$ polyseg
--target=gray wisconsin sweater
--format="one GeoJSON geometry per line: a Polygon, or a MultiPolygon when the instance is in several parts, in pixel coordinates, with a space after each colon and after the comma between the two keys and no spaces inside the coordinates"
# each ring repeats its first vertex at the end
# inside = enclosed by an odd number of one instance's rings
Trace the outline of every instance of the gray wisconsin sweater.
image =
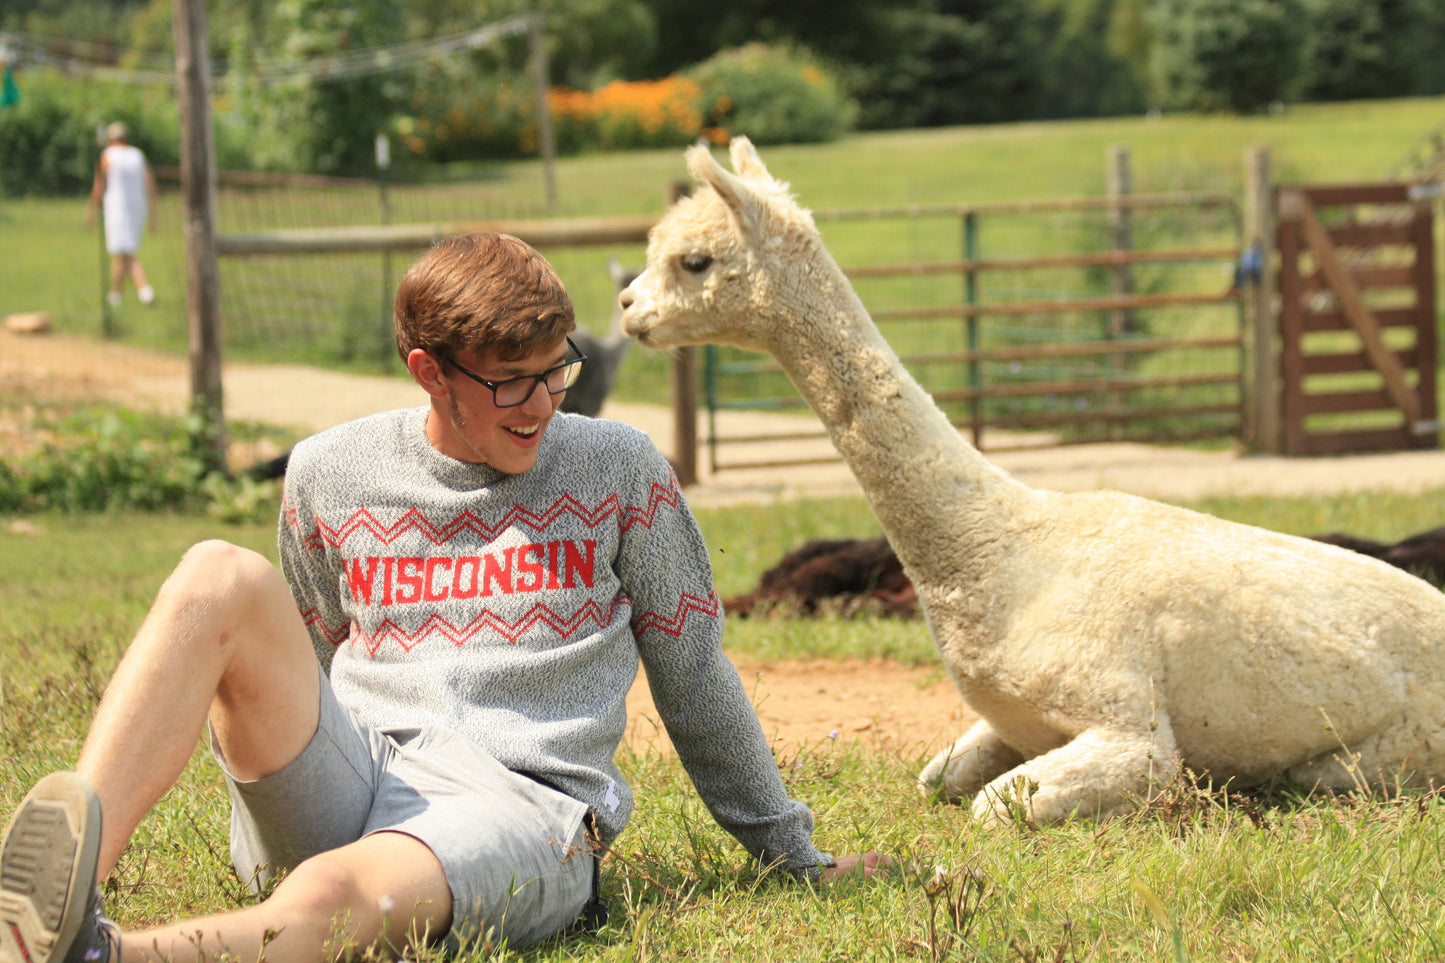
{"type": "Polygon", "coordinates": [[[617,423],[557,413],[543,439],[535,468],[517,476],[448,458],[426,440],[426,407],[380,414],[338,426],[296,445],[288,466],[279,534],[281,564],[339,701],[376,729],[437,725],[462,733],[511,769],[538,777],[593,807],[606,842],[623,830],[633,806],[633,794],[613,762],[626,724],[625,698],[642,660],[659,713],[686,770],[716,820],[758,858],[808,870],[828,860],[811,845],[812,816],[803,804],[790,800],[737,672],[721,652],[722,613],[705,544],[667,463],[641,431],[617,423]]]}

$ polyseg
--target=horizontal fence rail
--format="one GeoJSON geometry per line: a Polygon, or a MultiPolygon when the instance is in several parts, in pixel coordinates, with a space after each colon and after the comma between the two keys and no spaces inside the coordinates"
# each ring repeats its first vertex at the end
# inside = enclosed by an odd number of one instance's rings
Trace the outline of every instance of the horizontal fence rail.
{"type": "Polygon", "coordinates": [[[289,254],[411,252],[423,249],[446,237],[475,232],[491,232],[511,234],[536,247],[605,245],[644,242],[649,228],[657,221],[654,216],[508,220],[485,220],[444,223],[321,229],[291,229],[217,236],[218,252],[224,256],[252,256],[289,254]]]}
{"type": "MultiPolygon", "coordinates": [[[[1108,440],[1173,440],[1239,435],[1241,421],[1243,348],[1239,289],[1233,282],[1242,247],[1236,199],[1212,192],[1172,192],[963,204],[929,204],[813,211],[814,220],[888,341],[953,422],[987,450],[1108,440]]],[[[429,218],[427,189],[331,179],[254,177],[226,184],[236,202],[223,207],[218,243],[229,315],[255,315],[260,323],[237,323],[230,338],[302,338],[342,359],[393,354],[387,321],[393,254],[409,255],[449,235],[477,231],[505,231],[544,249],[643,244],[657,217],[556,218],[500,215],[453,201],[446,216],[429,218]],[[347,224],[371,195],[378,215],[347,224]]],[[[709,453],[712,470],[837,462],[825,433],[771,358],[712,347],[702,350],[698,384],[675,392],[679,427],[695,423],[686,408],[696,396],[706,407],[701,449],[709,453]],[[727,418],[728,412],[775,414],[781,421],[756,429],[727,418]]],[[[694,451],[695,435],[678,427],[678,444],[694,451]]],[[[673,368],[676,379],[690,366],[690,356],[673,368]]]]}
{"type": "MultiPolygon", "coordinates": [[[[1179,441],[1240,435],[1244,379],[1241,295],[1235,273],[1242,252],[1240,216],[1235,198],[1219,193],[1168,193],[950,205],[910,205],[812,212],[815,221],[887,340],[952,421],[982,449],[999,450],[1104,440],[1179,441]],[[876,255],[892,249],[877,239],[894,236],[918,248],[923,235],[938,238],[938,256],[880,262],[876,255]],[[982,253],[985,216],[990,236],[1015,228],[1025,252],[982,253]],[[1143,213],[1194,222],[1210,220],[1208,230],[1134,222],[1132,234],[1118,231],[1119,222],[1143,213]],[[1064,250],[1048,228],[1017,231],[1020,220],[1068,216],[1079,223],[1053,223],[1054,234],[1070,236],[1064,250]],[[877,235],[852,244],[833,235],[849,225],[877,235]],[[949,285],[947,298],[895,287],[931,285],[949,285]],[[929,220],[954,223],[954,228],[929,231],[919,225],[929,220]],[[850,261],[845,254],[857,246],[874,259],[850,261]],[[1202,232],[1217,243],[1187,244],[1202,232]]],[[[836,462],[821,425],[807,418],[804,405],[771,359],[709,346],[704,353],[703,385],[709,416],[705,441],[713,471],[836,462]],[[777,414],[778,423],[762,430],[740,427],[721,416],[729,411],[777,414]]]]}

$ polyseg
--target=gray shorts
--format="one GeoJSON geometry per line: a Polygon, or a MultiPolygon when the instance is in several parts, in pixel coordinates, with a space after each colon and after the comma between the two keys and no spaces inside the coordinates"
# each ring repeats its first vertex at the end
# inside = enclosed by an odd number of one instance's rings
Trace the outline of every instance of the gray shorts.
{"type": "MultiPolygon", "coordinates": [[[[441,862],[453,896],[453,924],[443,942],[454,950],[481,936],[519,948],[560,932],[574,922],[592,893],[594,858],[585,838],[586,805],[534,780],[508,770],[478,746],[451,732],[434,728],[374,730],[357,721],[338,702],[324,673],[321,677],[321,712],[317,733],[302,754],[282,770],[258,780],[242,782],[226,771],[232,803],[231,852],[238,874],[258,892],[280,871],[289,870],[309,857],[381,831],[403,832],[425,843],[441,862]]],[[[227,766],[212,738],[212,749],[224,770],[227,766]]]]}

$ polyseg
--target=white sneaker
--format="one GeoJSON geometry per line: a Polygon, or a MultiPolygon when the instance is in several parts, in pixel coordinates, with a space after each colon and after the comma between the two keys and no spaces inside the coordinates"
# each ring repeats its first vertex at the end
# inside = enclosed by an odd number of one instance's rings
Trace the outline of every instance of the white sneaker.
{"type": "Polygon", "coordinates": [[[103,914],[96,878],[101,829],[100,803],[88,783],[75,772],[57,772],[43,778],[22,801],[0,841],[0,963],[105,963],[119,959],[119,930],[103,914]]]}
{"type": "Polygon", "coordinates": [[[121,307],[123,299],[121,292],[112,291],[107,294],[108,303],[113,307],[121,307]]]}
{"type": "Polygon", "coordinates": [[[148,306],[153,304],[155,299],[155,294],[151,285],[146,285],[139,290],[139,298],[142,304],[148,306]]]}

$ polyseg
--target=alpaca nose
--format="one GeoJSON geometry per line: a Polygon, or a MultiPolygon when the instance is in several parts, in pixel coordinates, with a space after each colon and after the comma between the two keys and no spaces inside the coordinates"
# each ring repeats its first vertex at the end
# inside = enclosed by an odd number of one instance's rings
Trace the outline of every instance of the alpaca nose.
{"type": "Polygon", "coordinates": [[[619,293],[619,305],[624,312],[630,308],[635,301],[635,299],[630,286],[619,293]]]}

